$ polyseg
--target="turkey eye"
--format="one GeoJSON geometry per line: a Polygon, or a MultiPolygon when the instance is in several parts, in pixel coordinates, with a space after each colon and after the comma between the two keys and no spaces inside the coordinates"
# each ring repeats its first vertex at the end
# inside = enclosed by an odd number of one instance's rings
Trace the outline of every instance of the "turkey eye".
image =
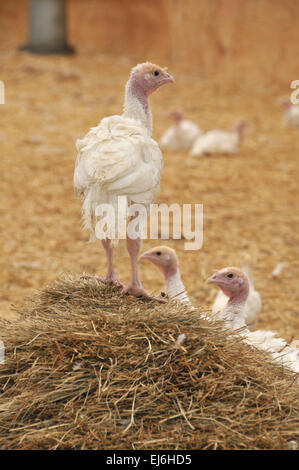
{"type": "Polygon", "coordinates": [[[228,279],[229,278],[233,278],[234,277],[233,273],[228,273],[230,274],[227,274],[228,279]]]}
{"type": "Polygon", "coordinates": [[[155,70],[154,73],[155,76],[158,76],[159,75],[159,71],[157,70],[155,70]]]}
{"type": "Polygon", "coordinates": [[[161,252],[159,251],[156,253],[159,257],[161,254],[161,252]]]}

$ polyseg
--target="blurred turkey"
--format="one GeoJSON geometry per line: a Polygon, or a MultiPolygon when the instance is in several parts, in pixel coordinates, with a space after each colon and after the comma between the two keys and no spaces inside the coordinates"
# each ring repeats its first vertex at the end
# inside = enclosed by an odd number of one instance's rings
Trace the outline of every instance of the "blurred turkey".
{"type": "Polygon", "coordinates": [[[160,140],[160,144],[163,149],[176,150],[188,150],[193,144],[198,137],[203,133],[201,129],[194,123],[188,120],[183,119],[183,112],[179,110],[175,110],[168,113],[168,116],[173,120],[174,124],[165,131],[160,140]]]}
{"type": "MultiPolygon", "coordinates": [[[[107,284],[121,285],[115,274],[113,264],[113,246],[117,245],[119,237],[124,235],[116,230],[115,223],[118,219],[118,196],[124,196],[128,207],[135,203],[143,204],[148,209],[150,204],[154,202],[159,191],[162,166],[162,155],[157,143],[151,138],[152,130],[152,116],[148,101],[148,96],[163,85],[174,81],[172,76],[164,69],[148,62],[135,66],[132,70],[125,89],[124,109],[123,114],[103,118],[97,126],[90,129],[83,139],[78,140],[76,144],[78,152],[74,175],[74,184],[77,194],[81,196],[83,202],[82,207],[83,229],[91,231],[91,239],[100,238],[106,252],[108,264],[108,270],[106,278],[96,278],[107,284]],[[105,226],[96,226],[101,214],[97,214],[97,207],[101,204],[107,204],[115,211],[107,213],[105,226]]],[[[137,266],[139,249],[141,243],[140,238],[141,226],[136,240],[127,236],[127,247],[131,259],[132,273],[132,279],[129,285],[123,288],[122,293],[128,292],[138,296],[145,296],[150,297],[143,288],[138,276],[137,266]]]]}
{"type": "Polygon", "coordinates": [[[244,341],[253,346],[259,349],[269,352],[275,361],[297,373],[299,372],[299,351],[293,346],[288,344],[284,339],[276,337],[277,333],[272,331],[264,330],[249,331],[246,326],[244,313],[244,309],[250,289],[250,283],[247,274],[238,268],[232,267],[228,267],[215,272],[206,282],[217,285],[229,299],[226,306],[217,319],[224,321],[224,326],[228,329],[233,330],[240,330],[239,332],[243,337],[244,341]]]}
{"type": "Polygon", "coordinates": [[[213,130],[209,131],[196,139],[191,149],[190,154],[193,156],[198,156],[214,154],[235,154],[239,149],[239,148],[243,135],[244,128],[248,125],[245,121],[239,121],[235,127],[233,131],[213,130]]]}
{"type": "Polygon", "coordinates": [[[151,262],[162,272],[164,279],[164,285],[165,291],[169,298],[186,304],[193,309],[194,308],[188,296],[181,278],[178,259],[175,250],[166,246],[158,246],[145,252],[141,255],[140,260],[147,260],[151,262]]]}
{"type": "Polygon", "coordinates": [[[283,125],[286,126],[295,127],[299,127],[299,105],[293,105],[289,99],[281,99],[277,102],[284,108],[283,125]]]}
{"type": "MultiPolygon", "coordinates": [[[[261,309],[262,305],[260,294],[256,291],[253,284],[252,275],[252,264],[250,256],[246,255],[244,259],[242,267],[242,271],[246,273],[248,278],[249,284],[249,294],[246,301],[244,308],[244,314],[245,322],[247,326],[250,330],[255,330],[258,319],[258,315],[261,309]]],[[[225,308],[229,300],[228,296],[225,295],[221,289],[220,289],[217,294],[212,307],[212,314],[216,315],[217,313],[221,313],[225,308]]]]}

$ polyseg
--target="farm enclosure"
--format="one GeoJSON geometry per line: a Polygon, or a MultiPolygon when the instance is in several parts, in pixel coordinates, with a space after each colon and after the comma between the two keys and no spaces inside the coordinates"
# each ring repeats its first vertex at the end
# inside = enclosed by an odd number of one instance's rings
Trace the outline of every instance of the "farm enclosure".
{"type": "MultiPolygon", "coordinates": [[[[298,130],[281,126],[282,110],[275,104],[278,97],[290,95],[290,81],[299,77],[296,56],[299,16],[298,1],[184,2],[174,1],[130,2],[124,12],[124,2],[70,0],[68,4],[69,18],[69,41],[78,49],[78,54],[70,57],[41,57],[18,52],[16,48],[26,40],[27,2],[20,1],[17,9],[8,1],[1,2],[0,13],[1,80],[5,82],[6,104],[0,106],[1,184],[1,225],[3,229],[1,247],[1,290],[0,309],[3,316],[12,316],[11,304],[21,305],[27,295],[51,282],[64,271],[102,273],[105,268],[103,252],[97,244],[86,245],[87,237],[80,231],[80,203],[73,195],[72,181],[75,153],[75,141],[104,116],[121,112],[124,88],[130,69],[136,62],[147,59],[166,65],[176,79],[176,85],[163,89],[151,98],[154,121],[154,138],[158,139],[168,124],[164,111],[178,106],[205,130],[216,127],[229,128],[242,116],[251,121],[240,152],[236,157],[190,159],[187,153],[164,152],[165,162],[159,202],[204,203],[204,244],[201,252],[184,252],[183,241],[168,243],[178,251],[183,279],[192,300],[200,305],[210,306],[215,293],[203,282],[215,268],[238,263],[244,252],[251,252],[255,259],[254,279],[264,301],[258,327],[275,329],[288,340],[298,337],[298,190],[298,130]],[[279,279],[273,279],[271,273],[279,261],[287,264],[279,279]]],[[[162,287],[162,280],[154,269],[148,265],[141,268],[143,281],[148,290],[159,291],[162,287]]],[[[127,255],[122,244],[117,251],[117,267],[120,278],[127,282],[127,255]]],[[[153,246],[154,241],[146,241],[143,247],[147,249],[153,246]]]]}

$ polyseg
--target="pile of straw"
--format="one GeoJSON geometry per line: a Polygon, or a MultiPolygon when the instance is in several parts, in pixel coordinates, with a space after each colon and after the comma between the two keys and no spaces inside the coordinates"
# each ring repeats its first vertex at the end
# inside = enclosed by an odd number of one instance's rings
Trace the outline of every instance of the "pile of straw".
{"type": "Polygon", "coordinates": [[[222,325],[204,319],[201,310],[192,311],[174,302],[163,304],[121,295],[118,289],[102,287],[95,280],[82,281],[68,276],[42,291],[21,313],[21,320],[15,323],[2,320],[0,327],[6,350],[5,364],[1,365],[0,384],[0,449],[269,449],[290,449],[299,438],[299,418],[298,387],[294,374],[272,363],[269,356],[244,344],[240,338],[223,330],[222,325]],[[177,341],[179,334],[187,337],[180,345],[177,341]]]}

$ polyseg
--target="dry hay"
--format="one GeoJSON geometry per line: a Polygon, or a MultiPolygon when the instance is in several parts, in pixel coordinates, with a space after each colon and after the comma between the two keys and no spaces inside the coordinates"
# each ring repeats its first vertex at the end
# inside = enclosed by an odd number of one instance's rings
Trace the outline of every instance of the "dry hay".
{"type": "Polygon", "coordinates": [[[299,439],[299,418],[298,387],[291,372],[271,363],[267,354],[252,349],[235,335],[230,335],[218,324],[210,322],[199,315],[204,311],[192,311],[174,302],[163,305],[150,301],[120,295],[117,289],[101,287],[94,280],[84,281],[67,276],[44,290],[21,313],[21,320],[14,323],[3,320],[1,324],[2,334],[6,347],[6,363],[1,367],[0,424],[0,449],[241,449],[289,449],[291,440],[299,439]],[[186,339],[182,346],[175,346],[179,334],[186,334],[186,339]]]}

